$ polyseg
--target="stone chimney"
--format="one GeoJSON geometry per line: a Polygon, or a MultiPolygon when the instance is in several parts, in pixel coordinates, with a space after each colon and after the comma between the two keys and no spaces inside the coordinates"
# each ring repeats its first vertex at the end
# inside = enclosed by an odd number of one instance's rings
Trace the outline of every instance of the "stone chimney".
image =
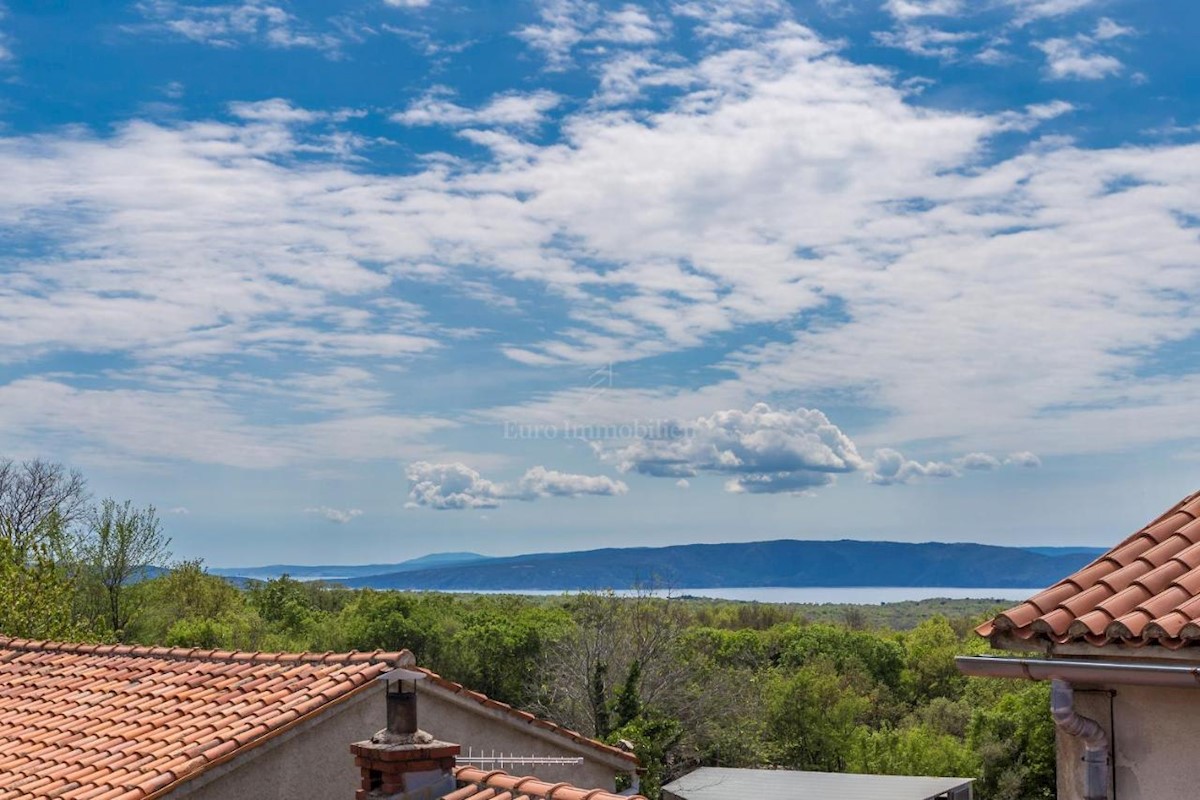
{"type": "Polygon", "coordinates": [[[424,673],[402,668],[383,676],[387,689],[387,727],[367,740],[354,743],[349,747],[361,772],[361,784],[355,795],[355,800],[434,800],[457,789],[453,773],[460,745],[436,740],[418,727],[416,681],[425,678],[424,673]]]}

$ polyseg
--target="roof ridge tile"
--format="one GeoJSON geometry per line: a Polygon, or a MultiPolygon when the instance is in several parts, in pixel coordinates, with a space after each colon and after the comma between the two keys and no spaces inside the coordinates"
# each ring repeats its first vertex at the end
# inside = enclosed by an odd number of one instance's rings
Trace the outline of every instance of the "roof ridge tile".
{"type": "Polygon", "coordinates": [[[1040,639],[1057,644],[1079,642],[1098,647],[1116,644],[1131,648],[1158,647],[1173,650],[1200,644],[1200,490],[1186,497],[1073,574],[979,626],[976,631],[1001,648],[1006,640],[1040,639]]]}

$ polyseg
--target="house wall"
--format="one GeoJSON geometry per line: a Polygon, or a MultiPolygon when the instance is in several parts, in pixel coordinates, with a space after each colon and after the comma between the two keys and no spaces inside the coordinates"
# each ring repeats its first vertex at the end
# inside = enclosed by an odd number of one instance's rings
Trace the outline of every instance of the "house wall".
{"type": "Polygon", "coordinates": [[[173,800],[186,797],[190,800],[351,800],[360,783],[360,774],[349,751],[349,744],[368,738],[386,724],[384,688],[382,683],[323,714],[289,736],[285,734],[262,745],[259,754],[253,751],[209,771],[183,785],[168,796],[173,800]]]}
{"type": "MultiPolygon", "coordinates": [[[[418,708],[420,727],[440,739],[460,744],[464,757],[473,749],[475,753],[525,755],[557,757],[584,757],[584,763],[577,765],[534,765],[494,766],[507,772],[533,775],[551,782],[567,782],[579,787],[614,790],[616,771],[613,766],[604,764],[579,752],[557,745],[552,740],[558,736],[543,738],[496,720],[493,716],[504,713],[483,708],[469,710],[435,690],[421,690],[419,696],[418,708]]],[[[485,768],[494,768],[487,764],[480,764],[485,768]]]]}
{"type": "MultiPolygon", "coordinates": [[[[168,795],[173,800],[186,797],[190,800],[349,800],[359,786],[360,774],[348,749],[351,743],[367,739],[386,725],[385,687],[381,682],[294,731],[263,744],[260,749],[207,772],[168,795]]],[[[554,736],[544,738],[523,731],[502,717],[502,712],[480,706],[472,708],[429,690],[421,690],[418,700],[419,727],[441,740],[460,744],[464,755],[472,748],[478,752],[547,756],[577,757],[582,754],[553,742],[554,736]]],[[[614,767],[586,757],[581,765],[504,766],[506,772],[535,775],[550,782],[569,782],[579,787],[614,789],[616,771],[614,767]]]]}
{"type": "MultiPolygon", "coordinates": [[[[1110,797],[1114,800],[1146,800],[1166,798],[1190,798],[1200,796],[1200,759],[1197,755],[1196,743],[1200,738],[1200,689],[1177,689],[1131,686],[1113,686],[1090,692],[1083,687],[1076,687],[1076,711],[1100,722],[1108,734],[1113,754],[1114,774],[1110,781],[1110,797]]],[[[1058,800],[1081,800],[1083,796],[1083,747],[1077,739],[1059,733],[1057,737],[1058,800]]]]}

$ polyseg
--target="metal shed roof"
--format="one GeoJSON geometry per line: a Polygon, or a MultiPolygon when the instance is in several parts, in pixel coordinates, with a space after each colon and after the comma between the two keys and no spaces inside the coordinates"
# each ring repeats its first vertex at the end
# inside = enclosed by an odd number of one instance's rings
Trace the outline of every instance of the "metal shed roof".
{"type": "Polygon", "coordinates": [[[933,800],[959,788],[964,799],[970,796],[967,790],[973,780],[966,778],[893,776],[848,774],[782,770],[768,770],[703,767],[665,786],[663,791],[667,797],[683,800],[744,800],[749,797],[758,800],[925,800],[933,800]]]}

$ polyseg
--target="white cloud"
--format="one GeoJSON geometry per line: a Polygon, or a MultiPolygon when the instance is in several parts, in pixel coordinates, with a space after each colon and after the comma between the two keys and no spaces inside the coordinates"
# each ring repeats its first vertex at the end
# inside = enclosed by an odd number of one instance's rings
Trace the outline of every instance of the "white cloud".
{"type": "Polygon", "coordinates": [[[548,470],[542,466],[535,466],[527,471],[518,482],[516,489],[516,498],[521,499],[543,497],[574,497],[584,495],[610,496],[623,494],[628,491],[627,484],[604,475],[591,476],[548,470]]]}
{"type": "Polygon", "coordinates": [[[1097,80],[1120,73],[1124,68],[1120,60],[1110,55],[1098,53],[1092,50],[1092,40],[1087,37],[1078,36],[1071,39],[1061,38],[1054,38],[1034,43],[1046,55],[1047,71],[1052,78],[1063,79],[1097,80]]]}
{"type": "Polygon", "coordinates": [[[153,390],[142,388],[76,388],[56,379],[24,378],[0,385],[0,430],[11,443],[38,443],[44,450],[67,454],[77,461],[154,462],[179,460],[258,469],[330,462],[409,458],[442,452],[427,442],[429,436],[454,424],[434,417],[407,417],[382,414],[337,415],[310,422],[253,424],[231,404],[237,400],[236,388],[217,380],[209,387],[183,385],[153,390]]]}
{"type": "Polygon", "coordinates": [[[618,9],[608,11],[591,35],[595,40],[629,45],[648,45],[659,41],[662,37],[661,29],[665,24],[653,19],[644,9],[632,4],[627,4],[618,9]]]}
{"type": "Polygon", "coordinates": [[[1020,26],[1039,19],[1051,18],[1068,15],[1101,2],[1101,0],[1006,0],[1006,2],[1016,10],[1015,22],[1020,26]]]}
{"type": "Polygon", "coordinates": [[[1022,451],[1009,454],[1004,460],[1004,464],[1009,465],[1014,465],[1027,468],[1035,468],[1040,467],[1042,462],[1038,456],[1033,453],[1026,451],[1022,451]]]}
{"type": "MultiPolygon", "coordinates": [[[[139,365],[179,364],[223,374],[222,357],[297,359],[295,373],[323,375],[330,359],[409,363],[456,335],[410,309],[377,305],[421,281],[434,293],[465,276],[491,286],[518,284],[556,302],[569,321],[496,334],[484,345],[530,363],[582,367],[725,343],[723,337],[754,325],[770,332],[763,344],[729,353],[712,385],[610,391],[584,408],[579,393],[547,394],[515,410],[561,420],[575,414],[696,416],[765,399],[846,396],[871,411],[876,422],[854,436],[863,446],[913,450],[912,442],[939,440],[954,452],[1036,450],[1041,456],[1128,448],[1173,437],[1193,421],[1196,378],[1189,364],[1143,374],[1158,349],[1198,334],[1197,287],[1186,265],[1200,262],[1193,220],[1200,214],[1200,146],[1193,144],[1090,149],[1048,138],[997,159],[990,141],[1043,112],[991,115],[918,106],[888,72],[850,62],[809,30],[789,24],[709,46],[695,63],[675,63],[679,97],[635,112],[570,111],[560,140],[542,146],[492,132],[495,158],[476,165],[443,158],[412,174],[378,174],[348,165],[313,131],[333,121],[206,120],[165,126],[136,120],[103,137],[75,130],[0,137],[0,227],[9,242],[38,244],[15,252],[0,275],[0,357],[12,365],[63,352],[121,353],[139,365]]],[[[258,465],[311,460],[315,451],[371,457],[403,445],[409,458],[446,459],[424,450],[428,428],[406,439],[404,419],[367,404],[350,413],[327,409],[307,426],[250,424],[251,408],[210,390],[168,399],[152,389],[97,390],[79,376],[16,380],[4,387],[0,413],[6,435],[39,426],[56,439],[156,457],[258,465]],[[99,411],[111,402],[132,421],[107,435],[99,411]]]]}
{"type": "Polygon", "coordinates": [[[257,43],[279,48],[313,48],[332,53],[340,46],[340,39],[332,33],[317,33],[310,30],[293,15],[282,7],[262,0],[204,6],[183,4],[172,0],[147,0],[136,7],[148,21],[144,28],[165,32],[192,41],[219,47],[233,47],[248,43],[257,43]]]}
{"type": "Polygon", "coordinates": [[[660,42],[672,26],[665,18],[656,18],[643,6],[627,3],[615,8],[603,9],[600,4],[589,0],[537,0],[539,22],[521,28],[514,34],[544,57],[547,69],[558,72],[572,65],[576,50],[584,49],[592,54],[607,55],[612,48],[646,48],[660,42]]]}
{"type": "Polygon", "coordinates": [[[927,477],[943,478],[956,477],[961,474],[953,464],[935,461],[920,462],[905,458],[900,452],[889,448],[882,448],[875,451],[865,473],[866,478],[869,482],[881,485],[909,483],[916,479],[927,477]]]}
{"type": "Polygon", "coordinates": [[[686,478],[679,478],[675,483],[676,487],[686,490],[690,488],[691,484],[686,478]]]}
{"type": "MultiPolygon", "coordinates": [[[[0,65],[15,59],[15,55],[11,49],[11,36],[4,31],[0,29],[0,65]]],[[[2,3],[0,3],[0,22],[4,21],[8,14],[7,7],[2,3]]]]}
{"type": "Polygon", "coordinates": [[[756,404],[747,412],[736,410],[722,411],[676,426],[687,434],[654,439],[642,438],[624,446],[600,451],[603,458],[616,464],[622,472],[634,472],[659,477],[689,477],[706,472],[733,476],[730,485],[733,491],[800,491],[830,484],[836,475],[856,471],[864,464],[853,443],[818,410],[772,411],[766,404],[756,404]]]}
{"type": "Polygon", "coordinates": [[[594,446],[602,459],[615,464],[619,470],[652,476],[678,478],[676,485],[687,489],[687,478],[703,473],[729,476],[725,491],[740,493],[803,494],[834,483],[838,475],[861,472],[869,482],[883,485],[905,483],[924,477],[961,477],[964,470],[993,470],[1003,465],[999,458],[977,451],[947,462],[909,460],[893,448],[878,448],[869,459],[862,457],[854,442],[820,411],[815,409],[775,410],[760,402],[746,412],[734,409],[722,411],[690,421],[677,421],[663,428],[680,434],[638,438],[631,442],[614,445],[598,441],[594,446]]]}
{"type": "Polygon", "coordinates": [[[996,457],[986,453],[978,452],[974,452],[966,455],[957,460],[958,466],[964,469],[987,471],[996,469],[1002,466],[1002,462],[996,457]]]}
{"type": "Polygon", "coordinates": [[[565,68],[570,62],[572,49],[584,40],[588,30],[594,26],[601,16],[596,4],[587,0],[542,0],[538,3],[540,22],[526,26],[514,34],[531,47],[541,52],[546,60],[549,69],[556,70],[565,68]]]}
{"type": "Polygon", "coordinates": [[[1133,28],[1122,26],[1109,18],[1105,17],[1098,21],[1093,34],[1094,38],[1098,40],[1104,41],[1126,36],[1134,35],[1136,32],[1133,28]]]}
{"type": "Polygon", "coordinates": [[[543,90],[525,93],[510,92],[495,96],[484,105],[475,109],[466,108],[449,100],[449,90],[439,88],[416,101],[403,111],[392,115],[392,121],[411,126],[444,125],[454,127],[469,126],[533,127],[543,122],[547,114],[561,103],[561,97],[554,92],[543,90]]]}
{"type": "Polygon", "coordinates": [[[963,5],[962,0],[887,0],[884,4],[885,10],[897,19],[905,21],[928,16],[956,16],[963,12],[963,5]]]}
{"type": "Polygon", "coordinates": [[[167,509],[168,514],[185,516],[190,514],[190,511],[187,507],[180,506],[167,509]]]}
{"type": "Polygon", "coordinates": [[[790,17],[789,8],[780,0],[680,0],[672,4],[672,12],[677,16],[695,21],[700,36],[715,39],[732,39],[752,34],[756,31],[790,17]]]}
{"type": "Polygon", "coordinates": [[[1041,123],[1072,112],[1076,107],[1071,103],[1059,100],[1029,105],[1022,111],[1009,112],[1001,116],[1006,126],[1014,130],[1025,131],[1033,130],[1041,123]]]}
{"type": "Polygon", "coordinates": [[[303,510],[305,514],[317,515],[337,524],[345,524],[362,515],[362,510],[353,508],[349,509],[341,509],[324,506],[318,507],[310,507],[303,510]]]}
{"type": "Polygon", "coordinates": [[[258,122],[263,122],[280,124],[305,123],[316,121],[322,117],[322,113],[296,107],[288,101],[282,98],[273,98],[264,101],[248,102],[234,102],[229,104],[230,112],[235,116],[242,119],[258,122]]]}
{"type": "Polygon", "coordinates": [[[412,9],[425,8],[431,5],[432,0],[383,0],[384,4],[391,7],[412,9]]]}
{"type": "Polygon", "coordinates": [[[938,58],[948,60],[955,58],[959,55],[959,44],[978,38],[978,34],[970,32],[955,32],[917,25],[902,25],[897,30],[876,32],[873,37],[881,44],[904,50],[915,55],[938,58]]]}
{"type": "Polygon", "coordinates": [[[406,477],[409,482],[409,501],[405,507],[423,506],[439,510],[482,508],[493,508],[498,506],[502,495],[499,487],[493,482],[483,478],[480,473],[462,463],[441,463],[415,462],[406,468],[406,477]]]}
{"type": "Polygon", "coordinates": [[[591,476],[548,470],[542,466],[531,467],[513,486],[497,483],[482,477],[479,472],[460,462],[440,463],[417,462],[409,465],[405,473],[410,485],[408,507],[427,507],[438,510],[455,510],[498,507],[503,500],[530,501],[545,497],[613,496],[627,493],[628,487],[624,483],[605,476],[591,476]]]}

